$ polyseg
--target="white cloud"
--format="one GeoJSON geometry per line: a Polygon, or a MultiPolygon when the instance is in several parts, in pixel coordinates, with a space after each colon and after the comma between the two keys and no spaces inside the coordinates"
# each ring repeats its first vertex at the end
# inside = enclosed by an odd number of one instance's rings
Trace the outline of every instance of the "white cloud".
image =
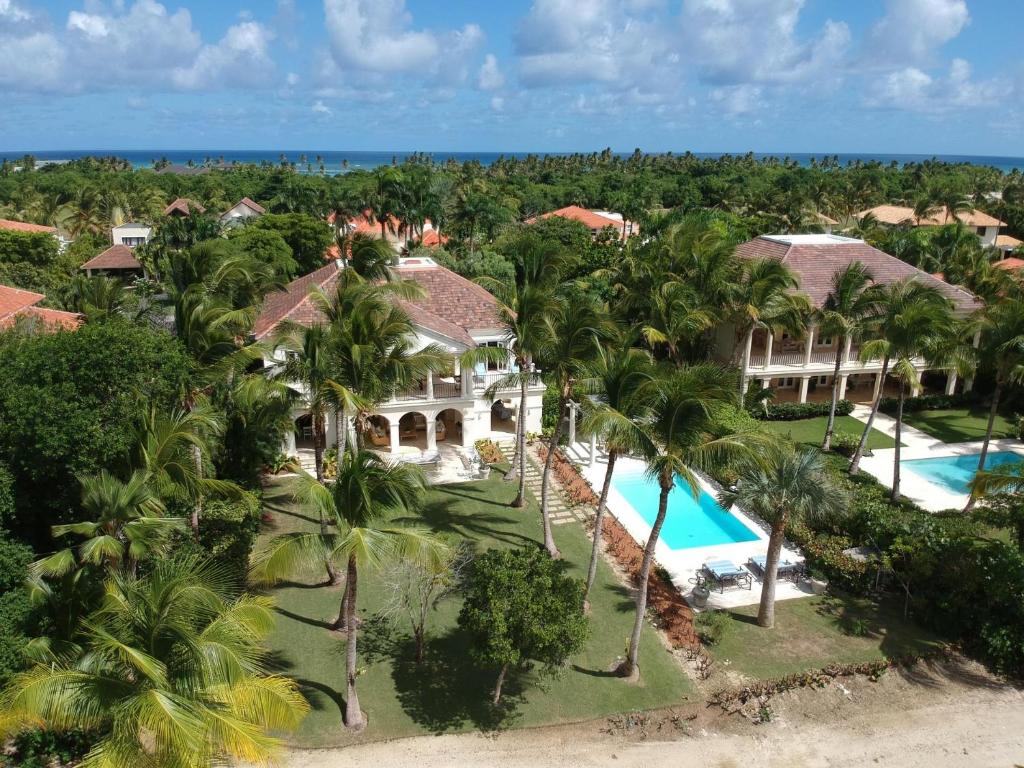
{"type": "Polygon", "coordinates": [[[685,53],[697,68],[702,80],[716,85],[732,85],[748,83],[797,83],[833,76],[846,54],[850,40],[850,32],[846,23],[828,20],[817,35],[802,40],[797,33],[797,25],[806,0],[684,0],[681,20],[685,53]]]}
{"type": "Polygon", "coordinates": [[[501,88],[505,83],[505,77],[499,66],[496,57],[492,54],[487,54],[480,68],[478,75],[478,87],[482,90],[495,90],[501,88]]]}
{"type": "Polygon", "coordinates": [[[39,32],[23,36],[11,36],[0,34],[0,85],[15,91],[51,90],[61,86],[65,60],[65,53],[59,41],[52,34],[39,32]]]}
{"type": "Polygon", "coordinates": [[[495,96],[491,98],[490,103],[491,109],[496,112],[503,112],[505,105],[505,99],[499,96],[495,96]]]}
{"type": "Polygon", "coordinates": [[[865,103],[871,107],[931,113],[943,113],[955,110],[988,107],[1000,104],[1010,85],[998,79],[973,80],[970,63],[962,59],[953,59],[946,77],[934,77],[917,67],[907,67],[888,74],[881,82],[878,88],[867,93],[865,103]]]}
{"type": "Polygon", "coordinates": [[[274,66],[269,54],[269,44],[274,34],[258,22],[246,21],[229,28],[219,44],[203,46],[192,65],[174,69],[173,82],[178,88],[192,90],[215,87],[234,87],[238,86],[257,87],[272,73],[274,66]]]}
{"type": "Polygon", "coordinates": [[[884,16],[871,27],[867,37],[866,62],[873,65],[914,64],[918,65],[929,63],[938,48],[956,37],[970,21],[966,0],[886,0],[886,11],[884,16]]]}
{"type": "Polygon", "coordinates": [[[732,117],[739,117],[760,111],[765,106],[762,99],[763,91],[761,87],[749,84],[725,86],[712,89],[709,93],[709,98],[712,104],[719,110],[732,117]]]}
{"type": "Polygon", "coordinates": [[[7,23],[17,23],[29,21],[33,15],[27,10],[14,3],[13,0],[0,0],[0,21],[7,23]]]}
{"type": "Polygon", "coordinates": [[[318,99],[314,103],[311,108],[311,111],[317,114],[328,116],[332,115],[332,110],[328,107],[327,107],[323,101],[318,99]]]}

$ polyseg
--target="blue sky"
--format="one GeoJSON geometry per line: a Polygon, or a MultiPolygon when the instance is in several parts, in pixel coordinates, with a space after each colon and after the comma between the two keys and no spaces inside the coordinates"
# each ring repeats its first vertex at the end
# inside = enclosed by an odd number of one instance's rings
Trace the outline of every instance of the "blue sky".
{"type": "Polygon", "coordinates": [[[609,146],[617,150],[963,153],[1024,156],[1024,63],[1018,39],[1024,16],[1022,0],[401,0],[0,0],[0,150],[121,148],[584,151],[609,146]]]}

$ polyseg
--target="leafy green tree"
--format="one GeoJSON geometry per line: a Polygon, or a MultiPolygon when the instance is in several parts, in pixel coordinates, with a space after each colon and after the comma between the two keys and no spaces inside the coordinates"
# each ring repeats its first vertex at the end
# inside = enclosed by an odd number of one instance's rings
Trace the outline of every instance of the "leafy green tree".
{"type": "Polygon", "coordinates": [[[566,575],[567,565],[548,557],[538,548],[489,550],[472,561],[468,575],[465,600],[458,619],[459,627],[470,636],[470,656],[479,666],[499,669],[493,695],[493,704],[500,704],[503,685],[509,672],[523,668],[527,663],[534,662],[551,669],[561,666],[568,658],[582,650],[589,633],[589,626],[582,609],[583,583],[566,575]]]}
{"type": "Polygon", "coordinates": [[[803,523],[813,518],[823,518],[837,513],[846,507],[842,491],[832,481],[823,464],[818,451],[809,449],[795,451],[788,447],[765,451],[756,461],[745,462],[734,489],[723,491],[719,496],[719,502],[725,510],[735,505],[756,515],[771,526],[757,621],[761,627],[774,628],[775,589],[778,578],[777,570],[787,525],[803,523]]]}
{"type": "Polygon", "coordinates": [[[32,610],[25,584],[34,555],[31,547],[14,539],[0,527],[0,685],[5,684],[12,674],[23,668],[25,664],[25,648],[33,623],[32,610]]]}
{"type": "Polygon", "coordinates": [[[76,275],[65,290],[63,304],[67,310],[81,313],[91,322],[123,314],[127,308],[128,302],[123,283],[118,279],[99,275],[91,277],[76,275]]]}
{"type": "Polygon", "coordinates": [[[334,241],[334,235],[329,225],[321,219],[304,213],[289,213],[285,214],[265,214],[251,221],[245,226],[278,233],[291,249],[291,256],[297,264],[299,273],[305,274],[323,266],[325,262],[325,254],[334,241]]]}
{"type": "Polygon", "coordinates": [[[329,489],[309,475],[301,475],[297,487],[297,499],[315,507],[319,515],[331,520],[336,527],[325,532],[295,532],[274,537],[255,559],[253,576],[263,582],[271,582],[286,576],[319,570],[325,559],[346,567],[346,585],[336,627],[346,631],[346,697],[345,724],[349,729],[360,730],[367,724],[356,693],[358,623],[356,616],[359,571],[378,569],[384,563],[397,559],[435,561],[445,553],[447,546],[433,534],[425,530],[397,525],[391,522],[393,515],[412,511],[419,505],[424,493],[424,478],[416,466],[403,463],[392,464],[371,451],[347,451],[339,455],[337,478],[329,489]]]}
{"type": "Polygon", "coordinates": [[[228,239],[235,247],[254,260],[271,266],[276,274],[281,275],[284,279],[290,280],[300,272],[300,266],[293,256],[292,248],[282,235],[280,231],[252,226],[230,228],[228,232],[228,239]]]}
{"type": "Polygon", "coordinates": [[[102,605],[79,626],[75,645],[49,663],[39,663],[13,677],[0,696],[7,733],[40,724],[53,731],[96,730],[100,735],[82,764],[88,766],[167,765],[199,768],[230,759],[264,765],[279,754],[284,744],[272,734],[293,731],[309,708],[293,681],[268,673],[269,663],[262,642],[274,627],[273,602],[266,598],[241,595],[216,566],[196,560],[160,561],[145,578],[116,573],[108,579],[102,605]]]}

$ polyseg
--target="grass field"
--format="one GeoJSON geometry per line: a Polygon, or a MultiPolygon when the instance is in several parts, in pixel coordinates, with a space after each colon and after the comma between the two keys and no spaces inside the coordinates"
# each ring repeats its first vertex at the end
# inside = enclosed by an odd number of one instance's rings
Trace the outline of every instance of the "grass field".
{"type": "MultiPolygon", "coordinates": [[[[344,684],[344,637],[326,629],[338,614],[341,590],[312,583],[288,583],[270,591],[278,601],[279,623],[270,640],[284,672],[299,681],[313,708],[294,739],[302,746],[325,746],[449,731],[527,726],[587,719],[618,712],[678,704],[694,688],[651,627],[645,629],[640,655],[642,683],[632,686],[608,674],[613,662],[623,654],[632,622],[633,606],[628,593],[603,561],[592,596],[591,637],[584,652],[557,678],[521,675],[505,685],[507,701],[499,712],[488,703],[498,670],[476,668],[468,661],[466,641],[455,625],[460,602],[457,596],[443,601],[431,617],[427,659],[419,667],[413,662],[408,628],[396,628],[373,618],[381,600],[381,589],[373,573],[360,574],[359,612],[365,623],[359,637],[359,698],[370,723],[362,735],[352,736],[342,728],[344,684]]],[[[497,477],[489,480],[429,490],[418,523],[470,540],[476,549],[535,545],[540,539],[539,512],[532,502],[524,511],[508,508],[516,488],[497,477]]],[[[295,505],[280,484],[267,489],[266,508],[275,522],[263,538],[275,532],[317,527],[309,512],[295,505]]],[[[591,545],[582,527],[575,523],[554,527],[555,539],[574,575],[583,577],[591,545]]]]}
{"type": "MultiPolygon", "coordinates": [[[[789,436],[794,442],[818,446],[823,442],[828,417],[823,416],[792,421],[768,421],[763,423],[766,429],[777,434],[789,436]]],[[[859,436],[863,433],[864,423],[850,416],[837,416],[835,422],[835,432],[859,436]]],[[[891,448],[895,447],[895,440],[874,428],[868,438],[867,448],[871,450],[891,448]]]]}
{"type": "MultiPolygon", "coordinates": [[[[904,422],[943,442],[952,443],[984,440],[989,414],[988,408],[979,407],[921,411],[904,414],[904,422]]],[[[997,413],[992,438],[997,439],[1017,436],[1016,426],[1001,414],[997,413]]]]}
{"type": "Polygon", "coordinates": [[[939,645],[939,638],[902,618],[902,606],[896,602],[879,604],[873,600],[841,596],[828,596],[785,600],[776,603],[776,623],[774,629],[766,630],[756,625],[757,605],[729,610],[731,619],[721,641],[709,650],[715,661],[729,670],[753,678],[770,678],[821,668],[830,663],[856,663],[926,651],[939,645]]]}

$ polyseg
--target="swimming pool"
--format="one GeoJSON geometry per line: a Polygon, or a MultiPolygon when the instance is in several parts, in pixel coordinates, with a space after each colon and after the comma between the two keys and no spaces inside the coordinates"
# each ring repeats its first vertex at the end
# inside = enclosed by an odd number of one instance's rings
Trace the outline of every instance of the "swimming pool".
{"type": "MultiPolygon", "coordinates": [[[[694,499],[688,486],[678,479],[669,495],[668,510],[660,537],[668,547],[675,550],[714,545],[755,541],[760,538],[734,515],[721,507],[712,496],[702,490],[698,499],[694,499]]],[[[653,526],[658,510],[660,490],[657,482],[640,472],[613,476],[613,486],[649,525],[653,526]]]]}
{"type": "MultiPolygon", "coordinates": [[[[953,493],[969,494],[969,485],[976,473],[980,454],[965,454],[963,455],[908,460],[901,462],[902,467],[916,475],[953,493]]],[[[1003,465],[1021,462],[1024,456],[1010,451],[988,453],[986,460],[986,469],[990,470],[1003,465]]]]}

